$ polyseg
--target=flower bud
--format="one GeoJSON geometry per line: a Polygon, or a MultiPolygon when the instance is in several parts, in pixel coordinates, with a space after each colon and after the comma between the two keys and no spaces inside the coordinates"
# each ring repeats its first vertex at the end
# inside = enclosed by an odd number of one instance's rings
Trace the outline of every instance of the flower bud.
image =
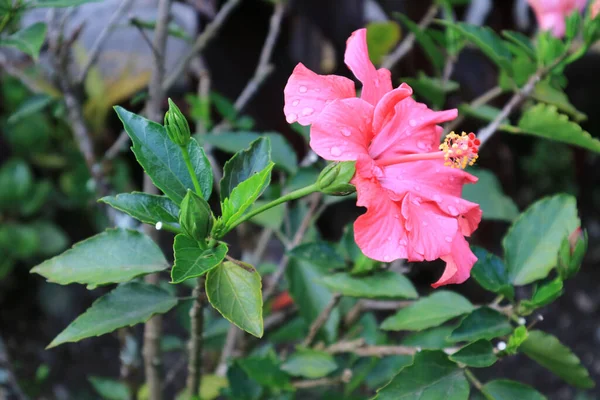
{"type": "Polygon", "coordinates": [[[169,109],[165,114],[164,121],[164,126],[171,141],[180,146],[186,146],[190,139],[190,130],[189,125],[185,117],[175,103],[170,98],[168,99],[169,109]]]}
{"type": "Polygon", "coordinates": [[[317,180],[317,186],[322,193],[337,196],[347,195],[354,192],[356,189],[350,182],[355,173],[355,161],[333,162],[323,169],[317,180]]]}
{"type": "Polygon", "coordinates": [[[182,201],[179,220],[181,226],[187,235],[201,243],[207,238],[211,231],[213,226],[214,220],[209,204],[202,198],[190,190],[189,190],[182,201]]]}
{"type": "Polygon", "coordinates": [[[558,260],[558,271],[562,279],[568,279],[577,273],[579,269],[584,256],[587,249],[588,241],[587,233],[578,226],[568,237],[564,238],[559,251],[558,260]]]}

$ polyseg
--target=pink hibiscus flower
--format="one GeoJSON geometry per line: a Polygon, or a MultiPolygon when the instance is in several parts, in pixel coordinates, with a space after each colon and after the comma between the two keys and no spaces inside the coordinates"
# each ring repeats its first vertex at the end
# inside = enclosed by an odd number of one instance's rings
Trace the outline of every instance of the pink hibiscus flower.
{"type": "Polygon", "coordinates": [[[595,19],[600,12],[600,0],[596,0],[593,4],[591,8],[591,18],[594,19],[595,19]]]}
{"type": "Polygon", "coordinates": [[[324,159],[335,161],[356,161],[357,170],[352,182],[357,187],[358,205],[367,207],[367,212],[356,220],[354,227],[356,242],[366,256],[386,262],[401,258],[416,261],[443,259],[447,264],[443,276],[433,286],[465,282],[476,259],[465,240],[477,227],[481,218],[481,211],[478,205],[460,198],[463,184],[476,182],[477,178],[459,169],[475,162],[479,141],[471,134],[461,136],[451,133],[440,147],[440,140],[443,129],[437,125],[457,117],[457,110],[434,112],[411,98],[412,90],[406,83],[393,90],[390,70],[375,68],[369,59],[366,41],[366,30],[362,29],[354,32],[347,42],[345,62],[363,85],[361,97],[357,99],[353,82],[345,77],[317,75],[300,64],[295,68],[284,90],[285,100],[284,112],[289,123],[298,122],[303,125],[311,125],[310,144],[313,150],[324,159]]]}
{"type": "Polygon", "coordinates": [[[583,11],[587,3],[587,0],[528,0],[536,15],[540,29],[545,31],[550,30],[555,37],[563,38],[565,33],[566,25],[565,20],[567,16],[576,10],[583,11]]]}

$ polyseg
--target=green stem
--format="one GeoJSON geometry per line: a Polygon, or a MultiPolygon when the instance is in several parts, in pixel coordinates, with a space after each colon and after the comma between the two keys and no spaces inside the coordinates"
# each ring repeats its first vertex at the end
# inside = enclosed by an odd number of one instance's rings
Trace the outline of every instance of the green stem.
{"type": "Polygon", "coordinates": [[[189,153],[186,146],[180,146],[186,166],[191,177],[196,192],[199,196],[203,197],[201,187],[198,180],[194,169],[191,162],[189,153]]]}
{"type": "Polygon", "coordinates": [[[176,234],[180,234],[184,233],[183,230],[173,225],[171,225],[167,223],[162,223],[162,225],[160,229],[175,233],[176,234]]]}
{"type": "Polygon", "coordinates": [[[475,376],[470,370],[465,368],[464,373],[465,371],[465,375],[474,387],[480,391],[482,391],[483,385],[475,376]]]}
{"type": "Polygon", "coordinates": [[[269,209],[288,201],[295,200],[308,195],[315,192],[319,191],[316,183],[305,187],[291,192],[281,197],[251,211],[244,215],[230,226],[229,229],[230,231],[240,224],[269,209]]]}

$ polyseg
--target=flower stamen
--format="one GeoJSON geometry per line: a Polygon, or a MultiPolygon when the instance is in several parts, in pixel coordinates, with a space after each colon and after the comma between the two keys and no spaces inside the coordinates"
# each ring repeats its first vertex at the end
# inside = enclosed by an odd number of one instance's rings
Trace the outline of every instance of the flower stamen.
{"type": "Polygon", "coordinates": [[[445,165],[454,168],[466,169],[467,165],[472,166],[476,161],[478,157],[478,153],[480,144],[480,140],[476,138],[474,133],[466,134],[464,131],[460,136],[454,132],[450,132],[446,137],[443,143],[438,148],[444,152],[445,165]]]}

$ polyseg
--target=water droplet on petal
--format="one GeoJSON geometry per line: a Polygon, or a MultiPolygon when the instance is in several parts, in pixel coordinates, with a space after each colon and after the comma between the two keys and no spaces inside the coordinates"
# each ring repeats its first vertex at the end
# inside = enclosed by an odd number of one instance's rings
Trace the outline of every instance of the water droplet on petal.
{"type": "Polygon", "coordinates": [[[342,135],[347,136],[345,137],[351,136],[351,132],[352,133],[350,129],[346,127],[342,127],[344,128],[341,128],[341,131],[342,135]]]}
{"type": "Polygon", "coordinates": [[[448,236],[446,236],[445,239],[448,243],[452,243],[453,240],[452,237],[448,236]]]}
{"type": "Polygon", "coordinates": [[[384,261],[389,261],[391,260],[391,256],[387,254],[383,256],[384,261]]]}
{"type": "Polygon", "coordinates": [[[411,119],[410,121],[409,119],[409,124],[411,127],[415,127],[417,125],[417,121],[415,119],[411,119]]]}
{"type": "Polygon", "coordinates": [[[341,149],[338,147],[333,146],[330,150],[331,155],[336,157],[341,155],[342,153],[341,149]]]}
{"type": "Polygon", "coordinates": [[[399,214],[394,214],[394,218],[397,219],[401,218],[400,217],[399,214]]]}
{"type": "Polygon", "coordinates": [[[456,204],[459,204],[459,200],[455,198],[454,201],[456,204]]]}
{"type": "Polygon", "coordinates": [[[414,197],[416,198],[412,198],[411,201],[414,204],[418,206],[422,205],[421,204],[422,199],[419,197],[414,197]]]}
{"type": "Polygon", "coordinates": [[[322,90],[319,88],[314,88],[313,90],[316,92],[320,92],[322,90]]]}
{"type": "Polygon", "coordinates": [[[416,185],[418,186],[416,186],[413,188],[417,191],[420,191],[421,190],[420,186],[416,185]]]}
{"type": "Polygon", "coordinates": [[[426,150],[428,146],[427,147],[427,143],[421,140],[420,139],[417,143],[417,147],[422,150],[426,150]]]}
{"type": "Polygon", "coordinates": [[[291,124],[297,121],[298,117],[297,114],[293,113],[291,113],[286,116],[286,121],[291,124]]]}
{"type": "Polygon", "coordinates": [[[299,100],[295,100],[292,102],[292,106],[297,106],[299,104],[299,100]]]}
{"type": "Polygon", "coordinates": [[[448,212],[453,216],[457,216],[459,213],[455,206],[450,205],[446,208],[448,208],[448,212]]]}
{"type": "Polygon", "coordinates": [[[438,202],[438,203],[442,201],[442,197],[441,196],[436,194],[436,195],[433,196],[433,200],[436,202],[438,202]]]}
{"type": "Polygon", "coordinates": [[[377,87],[381,86],[380,85],[380,81],[377,77],[375,80],[374,78],[374,85],[377,87]]]}
{"type": "Polygon", "coordinates": [[[427,221],[423,221],[422,224],[424,226],[428,226],[428,222],[427,221]]]}
{"type": "Polygon", "coordinates": [[[306,93],[307,91],[307,87],[305,86],[300,86],[298,90],[301,93],[306,93]]]}
{"type": "Polygon", "coordinates": [[[313,114],[314,110],[313,108],[307,107],[302,110],[302,114],[305,116],[309,116],[309,115],[313,114]]]}
{"type": "Polygon", "coordinates": [[[406,246],[407,244],[407,240],[405,239],[401,239],[399,243],[401,244],[399,245],[406,246]]]}

